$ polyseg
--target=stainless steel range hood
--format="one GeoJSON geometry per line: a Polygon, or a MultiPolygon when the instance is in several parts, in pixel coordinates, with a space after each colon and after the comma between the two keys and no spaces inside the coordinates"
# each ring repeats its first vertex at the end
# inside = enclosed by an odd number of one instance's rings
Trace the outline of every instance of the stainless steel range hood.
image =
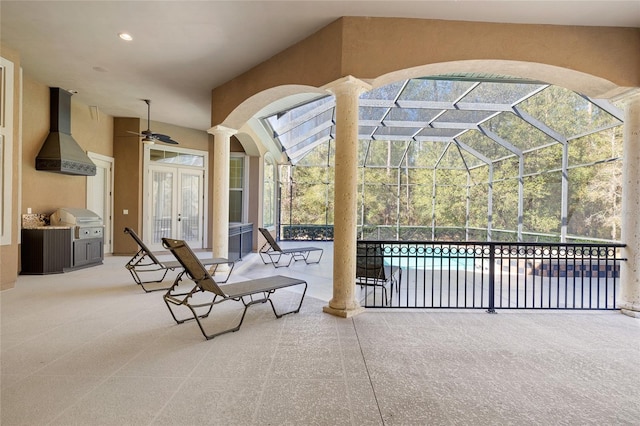
{"type": "Polygon", "coordinates": [[[71,135],[70,121],[71,109],[71,92],[58,88],[50,88],[50,132],[43,144],[36,158],[36,170],[46,171],[70,175],[94,176],[97,168],[71,135]]]}

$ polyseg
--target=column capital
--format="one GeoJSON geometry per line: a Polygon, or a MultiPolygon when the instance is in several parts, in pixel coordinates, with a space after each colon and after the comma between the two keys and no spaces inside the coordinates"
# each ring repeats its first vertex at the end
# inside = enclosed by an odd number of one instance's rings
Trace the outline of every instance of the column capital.
{"type": "Polygon", "coordinates": [[[621,103],[623,108],[632,104],[637,105],[640,101],[640,88],[633,88],[626,91],[608,100],[611,102],[617,102],[621,103]]]}
{"type": "Polygon", "coordinates": [[[218,125],[211,127],[207,132],[215,136],[216,135],[225,135],[228,137],[235,135],[237,132],[237,130],[220,125],[218,125]]]}
{"type": "Polygon", "coordinates": [[[358,94],[368,91],[372,89],[372,85],[354,77],[350,75],[334,81],[326,85],[321,88],[330,92],[335,95],[346,93],[356,93],[358,94]]]}

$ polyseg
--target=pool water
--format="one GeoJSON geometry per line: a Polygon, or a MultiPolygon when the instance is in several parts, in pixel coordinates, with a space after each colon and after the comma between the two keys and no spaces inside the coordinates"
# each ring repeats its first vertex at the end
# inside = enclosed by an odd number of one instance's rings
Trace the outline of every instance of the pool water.
{"type": "Polygon", "coordinates": [[[472,252],[467,253],[463,250],[458,251],[457,249],[407,246],[389,246],[385,247],[385,265],[399,266],[404,269],[448,270],[475,270],[481,260],[476,258],[472,252]]]}

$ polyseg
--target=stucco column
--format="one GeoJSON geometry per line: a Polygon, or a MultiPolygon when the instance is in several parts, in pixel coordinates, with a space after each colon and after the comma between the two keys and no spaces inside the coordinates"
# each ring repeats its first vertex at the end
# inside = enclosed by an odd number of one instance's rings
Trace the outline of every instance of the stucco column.
{"type": "Polygon", "coordinates": [[[213,170],[211,182],[212,188],[213,204],[212,213],[213,217],[212,230],[212,246],[213,256],[227,258],[228,254],[229,218],[229,175],[230,153],[230,137],[236,133],[236,130],[220,126],[211,127],[208,132],[214,136],[213,149],[213,170]]]}
{"type": "Polygon", "coordinates": [[[640,93],[637,93],[625,102],[623,146],[623,171],[621,241],[626,244],[625,255],[627,261],[622,263],[621,268],[620,291],[618,306],[624,314],[635,317],[640,319],[640,184],[640,93]]]}
{"type": "Polygon", "coordinates": [[[336,99],[336,120],[334,214],[334,237],[333,286],[333,297],[323,311],[337,316],[348,317],[358,314],[364,310],[355,298],[357,202],[358,140],[359,95],[366,90],[370,90],[371,86],[355,78],[349,76],[336,81],[324,88],[333,93],[336,99]]]}

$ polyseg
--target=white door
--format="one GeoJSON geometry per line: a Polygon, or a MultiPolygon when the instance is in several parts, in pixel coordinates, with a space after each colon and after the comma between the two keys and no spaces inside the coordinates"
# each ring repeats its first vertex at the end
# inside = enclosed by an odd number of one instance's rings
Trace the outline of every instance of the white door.
{"type": "Polygon", "coordinates": [[[151,249],[161,249],[162,237],[181,239],[187,241],[191,248],[203,248],[204,200],[203,195],[204,171],[155,165],[150,165],[149,170],[150,193],[148,211],[150,215],[148,224],[150,229],[150,237],[148,243],[151,249]]]}
{"type": "Polygon", "coordinates": [[[88,153],[89,158],[93,161],[96,166],[96,175],[87,177],[87,208],[97,214],[103,219],[104,227],[104,249],[103,253],[112,253],[112,242],[113,230],[112,223],[113,193],[112,189],[113,185],[113,158],[93,153],[88,153]]]}

